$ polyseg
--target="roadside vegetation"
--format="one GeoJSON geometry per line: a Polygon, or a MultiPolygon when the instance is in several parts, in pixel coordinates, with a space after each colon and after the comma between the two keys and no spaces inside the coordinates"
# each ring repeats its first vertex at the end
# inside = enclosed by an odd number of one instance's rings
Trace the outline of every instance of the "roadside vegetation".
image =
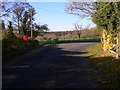
{"type": "Polygon", "coordinates": [[[19,37],[15,36],[9,29],[9,31],[3,34],[2,32],[3,36],[2,43],[2,59],[3,63],[17,56],[21,56],[19,55],[23,54],[28,51],[39,46],[39,42],[37,40],[33,39],[28,39],[28,41],[24,41],[23,38],[24,37],[19,37]]]}
{"type": "Polygon", "coordinates": [[[106,88],[120,88],[120,59],[118,60],[119,59],[115,59],[114,55],[110,53],[108,53],[104,51],[103,52],[102,44],[95,44],[97,45],[90,46],[87,51],[88,51],[88,55],[89,57],[88,62],[96,71],[97,69],[98,75],[98,77],[96,81],[98,83],[103,87],[106,88]]]}
{"type": "Polygon", "coordinates": [[[97,81],[103,86],[109,88],[120,88],[120,59],[119,61],[120,52],[119,48],[120,48],[120,14],[119,16],[120,10],[120,2],[90,2],[92,3],[86,2],[76,2],[70,1],[65,9],[66,12],[70,14],[77,15],[83,18],[84,17],[90,17],[92,21],[96,24],[97,28],[101,31],[100,36],[102,44],[98,44],[90,47],[88,50],[88,54],[89,58],[88,61],[91,65],[92,66],[99,72],[101,73],[97,75],[100,76],[97,81]],[[110,51],[115,54],[110,54],[110,51]],[[116,60],[115,58],[116,55],[116,60]]]}

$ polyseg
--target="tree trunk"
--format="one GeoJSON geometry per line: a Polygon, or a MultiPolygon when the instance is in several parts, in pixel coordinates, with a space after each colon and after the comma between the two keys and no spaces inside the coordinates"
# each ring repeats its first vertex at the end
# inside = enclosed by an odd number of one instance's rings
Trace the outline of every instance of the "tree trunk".
{"type": "Polygon", "coordinates": [[[78,34],[78,38],[81,38],[81,34],[78,33],[77,36],[78,34]]]}
{"type": "Polygon", "coordinates": [[[18,20],[18,26],[19,36],[20,34],[20,29],[19,26],[20,28],[19,21],[19,17],[18,20]]]}

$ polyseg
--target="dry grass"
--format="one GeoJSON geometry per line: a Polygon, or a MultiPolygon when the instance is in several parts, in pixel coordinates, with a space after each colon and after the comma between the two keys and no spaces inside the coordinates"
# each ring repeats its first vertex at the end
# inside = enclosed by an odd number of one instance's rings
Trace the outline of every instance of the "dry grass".
{"type": "Polygon", "coordinates": [[[96,69],[96,70],[100,72],[100,76],[99,74],[100,77],[98,81],[103,87],[110,88],[120,88],[120,60],[115,59],[112,54],[107,53],[102,50],[102,46],[101,44],[98,44],[94,45],[88,48],[88,54],[89,58],[88,61],[92,67],[96,69]]]}

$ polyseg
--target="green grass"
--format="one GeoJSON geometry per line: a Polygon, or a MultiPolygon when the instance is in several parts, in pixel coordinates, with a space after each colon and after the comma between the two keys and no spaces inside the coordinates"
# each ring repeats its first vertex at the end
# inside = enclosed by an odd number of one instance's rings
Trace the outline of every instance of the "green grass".
{"type": "Polygon", "coordinates": [[[71,39],[63,39],[53,40],[55,39],[47,40],[39,40],[40,44],[44,44],[42,45],[48,44],[53,45],[51,44],[62,43],[71,43],[84,42],[90,42],[95,41],[93,42],[98,41],[100,41],[100,39],[94,38],[75,38],[71,39]]]}
{"type": "Polygon", "coordinates": [[[93,45],[88,48],[88,52],[90,52],[88,54],[89,56],[94,55],[94,56],[97,55],[101,55],[103,52],[102,48],[102,44],[97,44],[93,45]]]}
{"type": "Polygon", "coordinates": [[[49,40],[39,40],[39,44],[42,45],[52,45],[56,44],[55,40],[53,39],[49,40]]]}
{"type": "Polygon", "coordinates": [[[91,38],[76,38],[72,39],[59,39],[58,43],[73,43],[82,42],[86,42],[97,41],[101,41],[99,39],[91,38]]]}
{"type": "Polygon", "coordinates": [[[92,67],[98,71],[99,72],[100,72],[98,76],[100,77],[98,79],[97,82],[104,87],[109,88],[120,88],[120,60],[117,60],[113,57],[109,55],[111,54],[108,54],[102,50],[102,46],[101,44],[98,44],[94,45],[90,47],[89,47],[87,51],[88,51],[88,57],[89,55],[88,61],[92,67]]]}

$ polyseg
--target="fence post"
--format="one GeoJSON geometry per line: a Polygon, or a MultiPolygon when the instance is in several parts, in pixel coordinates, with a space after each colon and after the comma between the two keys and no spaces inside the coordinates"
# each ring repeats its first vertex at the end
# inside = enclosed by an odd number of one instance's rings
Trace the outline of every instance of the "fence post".
{"type": "Polygon", "coordinates": [[[120,55],[120,31],[118,34],[118,59],[120,55]]]}
{"type": "Polygon", "coordinates": [[[118,35],[117,33],[116,44],[116,59],[120,58],[119,57],[118,52],[119,54],[119,48],[118,44],[119,46],[118,39],[118,35]]]}
{"type": "Polygon", "coordinates": [[[118,33],[117,34],[117,44],[116,47],[117,45],[116,50],[116,59],[119,59],[120,53],[120,32],[118,33]]]}

